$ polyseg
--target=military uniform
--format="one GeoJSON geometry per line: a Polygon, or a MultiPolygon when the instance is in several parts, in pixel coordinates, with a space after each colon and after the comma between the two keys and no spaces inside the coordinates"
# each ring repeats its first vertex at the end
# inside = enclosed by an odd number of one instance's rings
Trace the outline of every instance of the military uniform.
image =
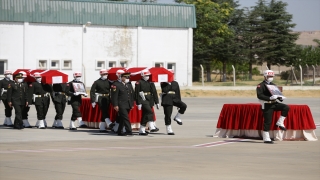
{"type": "MultiPolygon", "coordinates": [[[[181,100],[180,90],[178,82],[174,81],[170,82],[172,83],[162,82],[161,83],[162,94],[161,105],[163,106],[165,117],[165,125],[171,125],[171,118],[173,107],[174,106],[178,107],[179,109],[178,113],[183,114],[184,114],[185,111],[187,107],[187,105],[183,102],[181,100]]],[[[178,124],[180,123],[177,120],[178,124]]]]}
{"type": "Polygon", "coordinates": [[[267,131],[266,132],[270,130],[270,128],[272,120],[272,116],[274,111],[281,111],[281,116],[286,117],[288,113],[289,109],[289,106],[285,104],[281,103],[278,103],[277,100],[270,100],[270,98],[272,95],[269,91],[266,85],[275,85],[275,84],[271,82],[269,83],[265,81],[264,81],[257,85],[257,86],[256,90],[258,99],[263,101],[262,108],[263,113],[264,121],[263,131],[267,131]]]}
{"type": "Polygon", "coordinates": [[[151,121],[153,122],[154,121],[153,117],[153,113],[152,108],[154,105],[155,104],[159,104],[159,101],[156,89],[154,83],[147,81],[140,79],[142,80],[137,81],[135,85],[135,96],[137,105],[142,105],[142,118],[140,124],[140,125],[145,126],[146,126],[147,123],[151,121]],[[147,100],[143,100],[141,96],[139,94],[142,90],[146,99],[147,100]]]}
{"type": "Polygon", "coordinates": [[[111,87],[112,89],[111,95],[113,108],[114,107],[118,106],[119,109],[118,114],[117,120],[119,124],[118,131],[118,135],[122,135],[122,130],[124,126],[127,134],[132,134],[132,130],[128,115],[134,104],[134,91],[130,81],[130,83],[125,83],[117,81],[115,81],[111,87]]]}
{"type": "Polygon", "coordinates": [[[8,105],[7,96],[8,85],[11,83],[15,82],[7,78],[3,78],[5,79],[0,80],[0,100],[2,101],[5,108],[5,120],[4,124],[5,126],[9,125],[10,126],[14,126],[11,124],[11,120],[10,119],[10,124],[7,124],[7,120],[8,118],[11,119],[12,114],[12,110],[13,108],[8,105]]]}
{"type": "MultiPolygon", "coordinates": [[[[22,118],[24,122],[24,127],[27,128],[32,128],[32,125],[31,127],[28,121],[28,113],[30,109],[30,106],[32,102],[30,102],[30,104],[24,108],[23,109],[22,114],[22,118]],[[26,123],[25,125],[25,121],[27,121],[26,123]]],[[[29,87],[29,86],[31,83],[24,82],[25,86],[29,87]]]]}
{"type": "Polygon", "coordinates": [[[73,121],[73,122],[77,120],[79,121],[79,126],[80,128],[84,128],[87,127],[82,121],[82,115],[80,111],[79,112],[79,107],[80,107],[82,102],[82,98],[81,94],[77,95],[77,96],[74,94],[75,92],[73,85],[73,83],[82,83],[85,88],[85,85],[80,81],[72,80],[74,81],[69,82],[69,92],[66,94],[69,96],[70,100],[69,99],[68,104],[70,104],[72,108],[72,112],[71,121],[73,121]]]}
{"type": "Polygon", "coordinates": [[[110,105],[110,93],[111,83],[107,80],[108,79],[104,80],[100,78],[94,82],[91,88],[90,93],[90,97],[91,103],[92,103],[96,102],[96,96],[98,96],[98,100],[97,102],[98,104],[102,114],[101,119],[100,121],[102,122],[109,121],[106,123],[110,123],[107,125],[109,126],[111,122],[110,119],[109,109],[110,105]]]}
{"type": "Polygon", "coordinates": [[[45,121],[48,110],[50,103],[50,94],[52,91],[52,90],[49,84],[45,84],[37,82],[32,82],[29,86],[29,97],[30,101],[32,100],[34,105],[35,105],[37,113],[37,117],[38,121],[44,120],[44,124],[46,127],[46,123],[45,121]]]}
{"type": "MultiPolygon", "coordinates": [[[[23,110],[26,106],[28,102],[28,88],[25,83],[11,82],[13,83],[8,84],[7,99],[8,103],[11,103],[15,110],[15,114],[14,127],[16,129],[23,129],[22,112],[23,110]]],[[[22,74],[21,77],[22,79],[22,74]]]]}
{"type": "Polygon", "coordinates": [[[67,101],[67,99],[66,95],[69,91],[70,86],[69,83],[61,83],[57,84],[53,84],[52,87],[51,97],[55,107],[56,113],[55,118],[55,122],[53,125],[54,129],[55,128],[63,129],[64,127],[59,122],[57,125],[57,121],[61,121],[63,118],[63,116],[65,109],[67,101]]]}

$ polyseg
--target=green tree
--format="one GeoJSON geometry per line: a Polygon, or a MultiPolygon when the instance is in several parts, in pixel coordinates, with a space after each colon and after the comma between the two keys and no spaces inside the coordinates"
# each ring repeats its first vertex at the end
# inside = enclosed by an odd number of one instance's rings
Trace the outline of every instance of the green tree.
{"type": "Polygon", "coordinates": [[[229,17],[233,11],[233,8],[227,3],[218,4],[209,0],[186,0],[185,2],[189,4],[194,4],[196,9],[197,28],[194,29],[193,38],[193,44],[194,66],[198,66],[202,63],[204,65],[207,73],[207,81],[211,81],[211,70],[212,62],[215,58],[214,49],[214,45],[222,42],[226,36],[230,36],[232,33],[227,24],[226,21],[229,17]]]}
{"type": "MultiPolygon", "coordinates": [[[[261,15],[262,20],[259,27],[262,32],[262,36],[264,40],[262,46],[263,50],[258,56],[263,57],[266,62],[269,69],[270,69],[271,65],[278,65],[276,64],[285,65],[293,64],[292,63],[297,60],[296,55],[294,51],[296,45],[295,42],[298,38],[299,34],[297,33],[293,33],[291,29],[295,27],[295,23],[291,23],[292,19],[292,15],[287,13],[286,10],[287,3],[281,1],[271,0],[270,4],[265,8],[261,15]]],[[[260,0],[259,3],[264,4],[264,0],[260,0]]]]}

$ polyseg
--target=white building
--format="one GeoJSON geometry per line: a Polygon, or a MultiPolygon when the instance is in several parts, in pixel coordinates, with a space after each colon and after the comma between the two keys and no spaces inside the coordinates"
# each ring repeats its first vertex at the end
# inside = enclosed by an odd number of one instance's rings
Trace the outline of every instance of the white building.
{"type": "Polygon", "coordinates": [[[88,88],[99,76],[99,70],[111,67],[147,67],[162,66],[169,69],[174,69],[177,81],[183,86],[192,86],[192,70],[193,30],[196,26],[195,7],[191,5],[140,3],[102,2],[98,0],[77,1],[71,0],[0,0],[0,78],[6,69],[12,70],[21,69],[57,69],[69,75],[69,80],[73,80],[72,73],[78,70],[84,74],[83,80],[88,88]]]}

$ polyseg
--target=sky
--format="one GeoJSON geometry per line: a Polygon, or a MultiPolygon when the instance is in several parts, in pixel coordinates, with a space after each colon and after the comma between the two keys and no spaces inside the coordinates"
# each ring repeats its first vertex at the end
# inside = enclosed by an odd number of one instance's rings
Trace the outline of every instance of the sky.
{"type": "MultiPolygon", "coordinates": [[[[320,31],[320,0],[282,0],[282,2],[286,2],[288,4],[287,9],[288,13],[293,15],[292,22],[296,24],[296,27],[292,29],[295,31],[320,31]]],[[[238,0],[240,5],[241,5],[240,8],[247,7],[255,6],[257,1],[259,0],[238,0]]],[[[157,0],[158,3],[174,3],[174,0],[157,0]]],[[[271,0],[265,0],[268,2],[271,0]]]]}

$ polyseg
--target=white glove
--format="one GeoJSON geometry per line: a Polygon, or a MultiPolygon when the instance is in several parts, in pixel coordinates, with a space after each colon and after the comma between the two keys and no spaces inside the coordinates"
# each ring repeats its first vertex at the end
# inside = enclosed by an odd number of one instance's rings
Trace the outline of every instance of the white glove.
{"type": "Polygon", "coordinates": [[[138,110],[141,110],[142,106],[142,104],[138,105],[137,104],[138,110]]]}
{"type": "Polygon", "coordinates": [[[159,104],[156,104],[157,109],[159,109],[159,104]]]}
{"type": "Polygon", "coordinates": [[[278,95],[272,95],[270,98],[270,100],[276,100],[278,97],[278,95]]]}
{"type": "Polygon", "coordinates": [[[170,84],[172,83],[168,82],[169,85],[172,85],[170,84]]]}
{"type": "Polygon", "coordinates": [[[85,97],[89,96],[87,95],[89,94],[84,94],[85,97]]]}
{"type": "Polygon", "coordinates": [[[95,109],[96,104],[94,101],[92,104],[93,109],[94,107],[95,109]]]}
{"type": "Polygon", "coordinates": [[[75,92],[74,95],[77,96],[80,94],[79,92],[75,92]]]}

